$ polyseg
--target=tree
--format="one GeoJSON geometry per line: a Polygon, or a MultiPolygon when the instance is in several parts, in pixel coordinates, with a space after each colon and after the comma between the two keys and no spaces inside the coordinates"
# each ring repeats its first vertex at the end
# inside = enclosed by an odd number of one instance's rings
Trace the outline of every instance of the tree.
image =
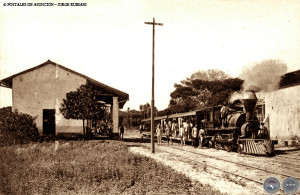
{"type": "Polygon", "coordinates": [[[213,81],[218,80],[223,81],[223,80],[231,78],[230,76],[223,71],[218,69],[209,69],[205,71],[198,71],[196,72],[191,75],[190,80],[195,80],[200,79],[206,81],[213,81]]]}
{"type": "Polygon", "coordinates": [[[151,107],[149,103],[145,103],[147,104],[143,104],[139,105],[140,110],[143,112],[144,119],[147,118],[149,117],[146,115],[148,115],[147,111],[149,110],[147,109],[151,107]]]}
{"type": "Polygon", "coordinates": [[[128,126],[129,122],[128,121],[128,115],[127,111],[124,111],[120,110],[119,113],[119,125],[124,124],[126,126],[128,126]]]}
{"type": "Polygon", "coordinates": [[[141,123],[142,118],[143,120],[143,113],[141,111],[131,110],[130,109],[130,113],[132,121],[132,126],[135,127],[139,126],[141,123]]]}
{"type": "Polygon", "coordinates": [[[174,88],[176,89],[170,94],[171,98],[169,105],[169,112],[174,113],[185,112],[202,108],[206,106],[220,105],[229,100],[231,94],[235,91],[239,91],[243,82],[241,79],[235,78],[229,78],[229,76],[222,71],[218,70],[209,70],[207,71],[199,71],[191,75],[191,77],[184,80],[179,84],[175,83],[174,88]]]}
{"type": "Polygon", "coordinates": [[[72,91],[66,94],[66,97],[61,105],[60,111],[66,119],[71,119],[82,120],[83,122],[83,139],[85,136],[85,120],[95,120],[100,118],[104,116],[105,110],[105,104],[102,102],[98,101],[99,97],[100,95],[101,97],[101,91],[98,90],[91,86],[87,84],[83,85],[81,85],[76,91],[72,91]]]}
{"type": "Polygon", "coordinates": [[[142,111],[132,110],[131,111],[130,109],[125,112],[126,111],[120,111],[119,115],[120,120],[120,124],[124,124],[125,126],[129,128],[130,126],[133,127],[138,127],[141,123],[141,122],[144,118],[143,113],[142,111]]]}
{"type": "Polygon", "coordinates": [[[160,111],[158,111],[157,115],[160,116],[170,115],[171,113],[170,109],[168,108],[165,109],[160,111]]]}

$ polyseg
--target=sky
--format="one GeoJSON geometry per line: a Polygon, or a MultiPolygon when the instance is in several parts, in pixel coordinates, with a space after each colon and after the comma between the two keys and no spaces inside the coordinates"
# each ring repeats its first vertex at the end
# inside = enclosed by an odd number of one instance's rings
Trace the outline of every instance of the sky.
{"type": "MultiPolygon", "coordinates": [[[[86,3],[86,6],[4,6],[4,3],[13,2],[8,0],[0,0],[0,80],[50,60],[129,94],[130,100],[124,105],[124,111],[128,108],[139,110],[139,105],[151,102],[152,54],[152,26],[143,22],[152,22],[153,18],[164,26],[156,26],[155,37],[155,106],[160,110],[167,108],[170,100],[170,94],[174,89],[174,84],[189,77],[198,70],[219,69],[234,77],[238,76],[245,67],[266,59],[279,59],[287,64],[288,72],[300,70],[300,0],[288,0],[284,1],[274,0],[204,0],[200,1],[188,0],[101,0],[97,1],[89,0],[60,1],[55,0],[45,1],[20,1],[20,3],[32,3],[36,2],[45,3],[73,2],[86,3]]],[[[11,90],[0,88],[0,107],[11,105],[11,90]]]]}

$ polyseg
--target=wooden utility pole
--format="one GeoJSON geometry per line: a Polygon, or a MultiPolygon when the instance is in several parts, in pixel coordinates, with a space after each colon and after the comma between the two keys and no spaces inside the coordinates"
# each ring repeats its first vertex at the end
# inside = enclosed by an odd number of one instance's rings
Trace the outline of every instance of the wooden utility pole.
{"type": "Polygon", "coordinates": [[[153,40],[152,57],[152,90],[151,107],[151,147],[152,153],[155,153],[154,142],[154,129],[155,131],[154,122],[154,58],[155,60],[154,56],[155,40],[155,25],[159,25],[163,26],[163,23],[155,23],[155,18],[153,18],[153,22],[145,22],[145,24],[149,24],[153,26],[153,40]]]}

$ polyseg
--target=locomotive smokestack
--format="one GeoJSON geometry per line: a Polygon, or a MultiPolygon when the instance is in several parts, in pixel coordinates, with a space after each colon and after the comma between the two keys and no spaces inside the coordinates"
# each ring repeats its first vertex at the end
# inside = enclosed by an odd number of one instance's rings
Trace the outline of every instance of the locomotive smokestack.
{"type": "Polygon", "coordinates": [[[249,90],[245,91],[245,92],[243,96],[242,102],[243,102],[246,113],[246,120],[248,121],[253,120],[253,114],[255,106],[256,106],[257,98],[254,91],[249,90]]]}

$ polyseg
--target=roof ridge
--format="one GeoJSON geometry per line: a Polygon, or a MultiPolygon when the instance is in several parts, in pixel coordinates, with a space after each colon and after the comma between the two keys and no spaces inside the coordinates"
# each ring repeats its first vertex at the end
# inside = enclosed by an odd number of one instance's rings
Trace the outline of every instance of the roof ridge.
{"type": "Polygon", "coordinates": [[[104,87],[110,88],[110,89],[118,91],[119,93],[123,93],[124,95],[128,95],[128,94],[124,92],[112,87],[98,81],[87,76],[73,70],[57,63],[51,61],[51,60],[47,60],[50,62],[54,64],[55,65],[57,65],[66,70],[73,73],[78,75],[79,76],[86,78],[86,79],[96,83],[97,84],[102,85],[104,87]]]}
{"type": "Polygon", "coordinates": [[[115,88],[109,86],[96,80],[89,77],[73,70],[57,63],[52,61],[49,58],[47,61],[43,63],[28,69],[15,74],[10,76],[6,78],[1,80],[1,83],[5,83],[8,86],[12,87],[12,78],[28,72],[46,65],[50,64],[61,67],[62,68],[67,71],[77,75],[84,78],[88,81],[97,85],[100,85],[100,87],[103,87],[113,91],[117,94],[121,96],[124,96],[124,99],[129,99],[129,95],[126,93],[115,88]]]}

